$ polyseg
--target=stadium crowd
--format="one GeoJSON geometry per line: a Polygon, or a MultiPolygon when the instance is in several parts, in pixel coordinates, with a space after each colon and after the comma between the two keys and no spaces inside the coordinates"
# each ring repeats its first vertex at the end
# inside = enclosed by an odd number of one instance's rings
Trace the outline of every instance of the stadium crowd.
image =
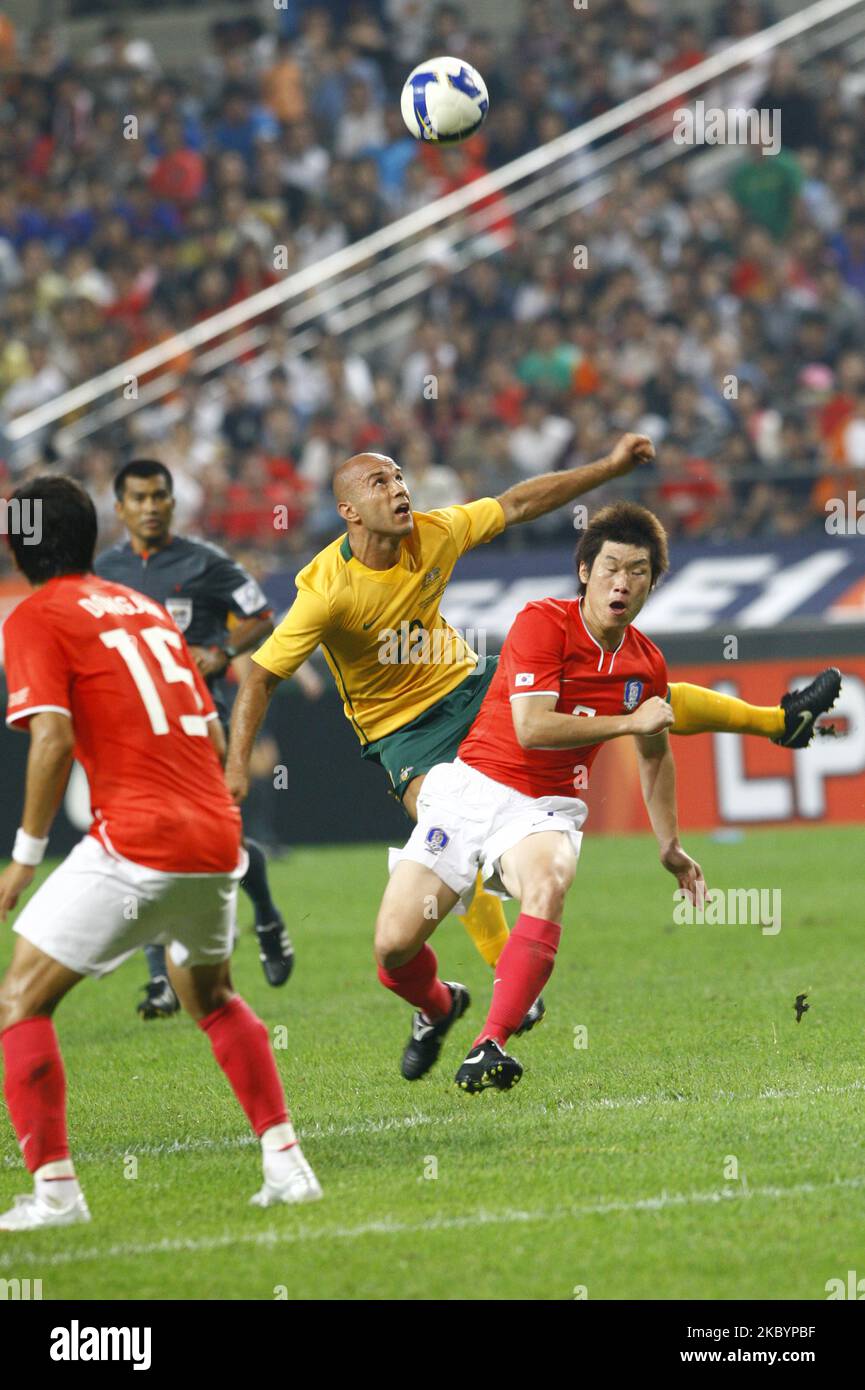
{"type": "MultiPolygon", "coordinates": [[[[253,375],[247,355],[203,383],[186,354],[167,364],[180,383],[168,396],[61,454],[54,427],[3,453],[0,489],[47,465],[80,475],[97,501],[104,540],[115,536],[111,474],[132,453],[162,459],[175,473],[179,524],[255,558],[258,572],[309,553],[340,530],[328,489],[334,466],[366,447],[392,454],[404,466],[418,510],[501,490],[520,477],[597,458],[619,430],[644,429],[659,445],[658,462],[638,482],[675,537],[784,535],[823,525],[825,500],[856,488],[865,466],[865,226],[863,88],[856,72],[835,57],[809,63],[806,76],[787,52],[740,70],[713,91],[725,104],[780,109],[782,149],[769,157],[756,147],[724,165],[708,190],[688,177],[691,160],[671,159],[647,180],[625,168],[601,203],[543,233],[519,229],[495,255],[459,271],[443,249],[416,330],[398,356],[359,354],[319,323],[313,350],[300,356],[278,317],[268,316],[266,354],[253,375]],[[588,247],[588,265],[575,270],[571,247],[588,247]]],[[[529,0],[517,38],[477,30],[464,7],[372,0],[353,7],[296,2],[262,22],[253,15],[213,24],[209,51],[182,72],[125,24],[112,19],[89,54],[72,59],[52,26],[18,32],[0,15],[0,427],[59,393],[544,142],[771,21],[772,12],[747,0],[724,4],[697,25],[670,16],[660,0],[635,0],[580,10],[529,0]],[[422,55],[459,53],[485,74],[493,115],[480,136],[446,151],[415,143],[401,124],[398,96],[406,72],[422,55]]]]}

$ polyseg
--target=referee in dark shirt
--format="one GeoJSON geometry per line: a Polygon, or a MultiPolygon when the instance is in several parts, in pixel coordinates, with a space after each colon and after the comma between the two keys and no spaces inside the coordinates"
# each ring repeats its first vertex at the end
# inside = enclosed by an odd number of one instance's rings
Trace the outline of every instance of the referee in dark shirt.
{"type": "MultiPolygon", "coordinates": [[[[233,657],[257,648],[273,629],[273,613],[263,592],[254,578],[220,549],[208,543],[171,534],[174,503],[172,475],[163,464],[150,460],[134,460],[124,466],[115,477],[116,511],[128,531],[128,538],[99,555],[93,568],[100,577],[132,587],[164,605],[182,632],[213,697],[224,730],[227,726],[228,714],[223,677],[233,657]],[[228,615],[235,618],[228,641],[228,615]]],[[[270,895],[264,851],[255,841],[245,838],[250,867],[241,885],[253,903],[260,958],[268,982],[276,987],[287,982],[295,957],[280,914],[270,895]]],[[[150,973],[145,999],[137,1006],[145,1020],[174,1013],[180,1007],[168,978],[164,946],[145,947],[150,973]]]]}

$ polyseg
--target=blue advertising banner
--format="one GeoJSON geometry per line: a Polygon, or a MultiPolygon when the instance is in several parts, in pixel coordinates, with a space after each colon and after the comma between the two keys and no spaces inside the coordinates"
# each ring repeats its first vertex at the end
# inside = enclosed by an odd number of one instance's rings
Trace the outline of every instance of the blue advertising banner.
{"type": "MultiPolygon", "coordinates": [[[[761,542],[753,539],[726,543],[684,543],[672,547],[670,572],[646,605],[637,625],[651,635],[698,633],[720,626],[738,631],[796,625],[865,623],[865,537],[819,535],[761,542]]],[[[441,608],[448,621],[463,632],[484,630],[488,641],[501,642],[515,616],[526,603],[542,597],[572,597],[576,589],[573,546],[558,544],[545,548],[512,549],[513,534],[467,554],[457,565],[441,608]]],[[[280,614],[294,601],[294,571],[273,573],[264,586],[280,614]]]]}

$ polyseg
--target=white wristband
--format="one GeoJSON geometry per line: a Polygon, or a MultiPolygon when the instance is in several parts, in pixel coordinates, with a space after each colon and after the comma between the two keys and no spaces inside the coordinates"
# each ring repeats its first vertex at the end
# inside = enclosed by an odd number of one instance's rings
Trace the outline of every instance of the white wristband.
{"type": "Polygon", "coordinates": [[[20,827],[16,834],[12,855],[13,860],[22,866],[35,867],[42,863],[48,843],[48,837],[42,839],[29,835],[20,827]]]}

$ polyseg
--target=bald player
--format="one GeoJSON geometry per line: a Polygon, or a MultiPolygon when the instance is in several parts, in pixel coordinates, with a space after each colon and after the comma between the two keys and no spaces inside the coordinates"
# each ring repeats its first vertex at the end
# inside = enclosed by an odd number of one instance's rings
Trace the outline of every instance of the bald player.
{"type": "MultiPolygon", "coordinates": [[[[440,614],[440,602],[457,561],[467,551],[496,537],[507,527],[536,519],[654,459],[654,447],[646,435],[624,434],[609,455],[585,466],[524,480],[500,495],[425,513],[413,512],[407,484],[395,460],[368,452],[348,459],[334,475],[334,493],[347,533],[327,546],[297,575],[297,597],[285,617],[253,658],[234,705],[225,775],[237,801],[247,794],[249,755],[274,691],[320,645],[361,745],[361,755],[379,763],[389,775],[393,790],[413,820],[424,775],[437,763],[452,761],[480,706],[495,670],[495,658],[480,659],[440,614]]],[[[760,733],[783,741],[785,709],[761,709],[695,686],[670,686],[676,733],[721,730],[760,733]]],[[[509,937],[500,899],[478,890],[463,922],[484,959],[493,967],[509,937]]],[[[403,1075],[414,1080],[428,1071],[430,1044],[444,1035],[418,1012],[403,1060],[403,1075]]],[[[518,1031],[527,1031],[544,1013],[539,1000],[518,1031]]]]}
{"type": "MultiPolygon", "coordinates": [[[[414,514],[402,471],[392,458],[368,452],[348,459],[334,474],[334,494],[348,533],[325,548],[297,575],[297,598],[278,628],[256,653],[235,702],[226,774],[230,789],[239,801],[246,795],[251,747],[275,688],[320,645],[343,699],[345,712],[360,740],[362,756],[381,763],[407,813],[415,820],[418,790],[429,767],[451,758],[477,712],[495,668],[495,660],[482,661],[440,614],[440,601],[459,557],[501,533],[507,526],[533,520],[655,457],[648,437],[628,433],[607,457],[577,469],[538,476],[520,483],[501,495],[431,512],[414,514]]],[[[508,930],[500,900],[481,890],[463,920],[480,953],[492,967],[508,939],[508,930]]],[[[544,1014],[541,1000],[524,1022],[527,1029],[544,1014]]],[[[418,1015],[417,1029],[427,1026],[418,1015]]]]}

